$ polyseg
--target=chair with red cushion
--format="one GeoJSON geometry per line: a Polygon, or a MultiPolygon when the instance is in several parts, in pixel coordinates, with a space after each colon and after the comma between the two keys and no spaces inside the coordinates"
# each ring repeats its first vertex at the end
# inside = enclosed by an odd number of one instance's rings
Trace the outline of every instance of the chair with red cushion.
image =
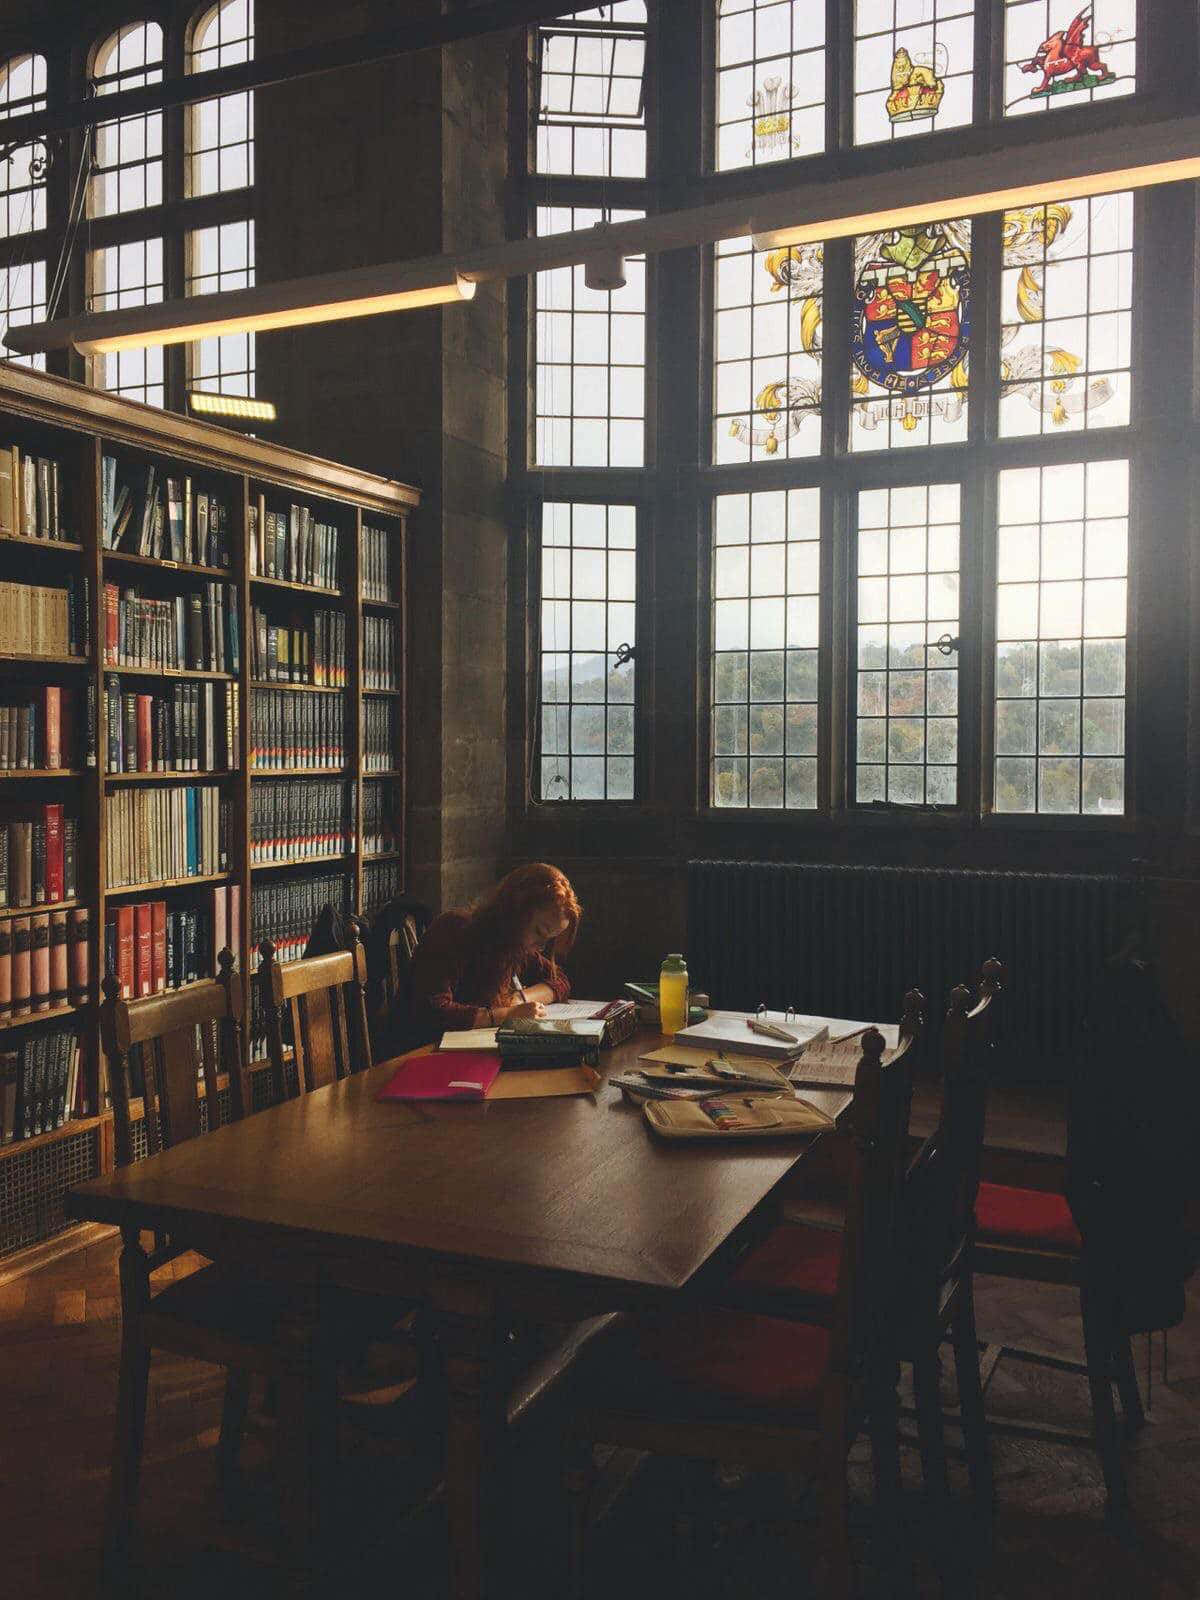
{"type": "Polygon", "coordinates": [[[913,1032],[883,1066],[883,1037],[873,1028],[865,1033],[852,1102],[829,1139],[845,1183],[845,1228],[837,1237],[839,1260],[831,1312],[822,1325],[695,1303],[628,1320],[611,1338],[599,1341],[583,1371],[572,1435],[577,1454],[570,1480],[573,1514],[572,1593],[582,1593],[584,1531],[594,1443],[756,1468],[807,1472],[821,1479],[827,1504],[822,1529],[830,1595],[849,1596],[852,1577],[847,1511],[846,1453],[866,1422],[885,1477],[876,1487],[882,1513],[894,1517],[897,1486],[886,1478],[896,1426],[895,1393],[885,1341],[887,1291],[895,1230],[899,1160],[905,1139],[913,1032]]]}

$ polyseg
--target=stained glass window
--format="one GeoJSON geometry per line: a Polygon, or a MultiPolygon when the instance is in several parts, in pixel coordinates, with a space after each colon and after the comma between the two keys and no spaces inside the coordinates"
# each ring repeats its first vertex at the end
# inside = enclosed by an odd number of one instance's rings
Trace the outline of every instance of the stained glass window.
{"type": "Polygon", "coordinates": [[[855,0],[854,107],[855,142],[861,144],[963,125],[972,121],[973,103],[974,0],[855,0]]]}
{"type": "Polygon", "coordinates": [[[1018,115],[1132,93],[1136,86],[1136,36],[1137,0],[1005,0],[1005,114],[1018,115]]]}
{"type": "MultiPolygon", "coordinates": [[[[100,311],[147,305],[164,300],[163,240],[155,237],[93,251],[91,266],[92,295],[91,310],[100,311]]],[[[113,393],[161,406],[166,402],[162,346],[119,351],[94,358],[100,386],[113,393]]]]}
{"type": "Polygon", "coordinates": [[[714,460],[719,463],[815,455],[821,448],[821,362],[823,246],[809,245],[755,252],[748,239],[721,242],[716,248],[715,267],[714,390],[714,460]]]}
{"type": "MultiPolygon", "coordinates": [[[[0,237],[8,238],[46,227],[46,201],[45,178],[46,147],[39,139],[10,151],[0,162],[0,237]]],[[[46,61],[40,54],[12,57],[0,67],[0,116],[23,116],[46,108],[46,61]]]]}
{"type": "Polygon", "coordinates": [[[861,491],[858,497],[857,570],[857,698],[855,799],[859,805],[877,801],[922,805],[952,805],[957,801],[959,548],[960,489],[956,483],[861,491]]]}
{"type": "Polygon", "coordinates": [[[620,648],[636,646],[636,512],[633,506],[553,502],[542,506],[541,673],[539,798],[543,800],[633,800],[635,665],[620,648]]]}
{"type": "Polygon", "coordinates": [[[854,297],[851,345],[851,447],[857,450],[963,441],[967,436],[967,363],[971,332],[971,225],[966,220],[912,225],[856,238],[854,249],[854,297]]]}
{"type": "Polygon", "coordinates": [[[646,144],[644,88],[646,4],[626,0],[566,16],[537,30],[537,93],[536,169],[542,173],[643,178],[646,170],[646,144]]]}
{"type": "Polygon", "coordinates": [[[1128,192],[1090,199],[1031,207],[1006,213],[1003,220],[1002,340],[1000,430],[1005,435],[1077,430],[1090,427],[1127,425],[1130,419],[1133,198],[1128,192]]]}
{"type": "Polygon", "coordinates": [[[1129,477],[1127,460],[1010,469],[999,473],[995,703],[995,811],[1122,815],[1125,808],[1125,699],[1129,477]]]}
{"type": "MultiPolygon", "coordinates": [[[[249,186],[254,180],[253,94],[242,91],[198,103],[188,110],[187,193],[201,195],[249,186]]],[[[252,0],[223,0],[202,14],[193,29],[187,64],[188,72],[205,72],[252,59],[254,47],[254,21],[252,0]]]]}
{"type": "MultiPolygon", "coordinates": [[[[7,327],[24,325],[43,320],[46,314],[46,262],[41,260],[0,268],[0,339],[7,327]]],[[[46,354],[16,355],[4,350],[4,359],[40,370],[46,370],[46,354]]]]}
{"type": "MultiPolygon", "coordinates": [[[[241,221],[195,230],[188,237],[188,271],[186,293],[200,294],[251,287],[255,282],[254,221],[241,221]]],[[[228,394],[253,395],[255,375],[255,333],[245,331],[202,339],[189,346],[189,387],[228,394]]]]}
{"type": "MultiPolygon", "coordinates": [[[[626,285],[615,292],[587,288],[584,265],[539,271],[535,283],[535,459],[539,465],[638,467],[644,463],[646,262],[641,256],[626,259],[626,285]]],[[[601,221],[619,221],[642,214],[575,207],[539,207],[537,214],[538,235],[588,228],[601,221]]]]}
{"type": "MultiPolygon", "coordinates": [[[[104,216],[160,204],[163,198],[162,113],[157,111],[127,117],[95,127],[94,161],[89,189],[89,209],[92,216],[104,216]]],[[[120,29],[101,44],[96,51],[91,80],[96,95],[112,94],[162,81],[163,35],[158,23],[134,22],[120,29]]]]}
{"type": "Polygon", "coordinates": [[[717,807],[816,809],[817,785],[820,588],[820,490],[808,488],[718,496],[714,504],[712,556],[712,804],[717,807]]]}
{"type": "Polygon", "coordinates": [[[717,0],[716,169],[725,170],[791,159],[825,150],[825,7],[816,0],[717,0]]]}

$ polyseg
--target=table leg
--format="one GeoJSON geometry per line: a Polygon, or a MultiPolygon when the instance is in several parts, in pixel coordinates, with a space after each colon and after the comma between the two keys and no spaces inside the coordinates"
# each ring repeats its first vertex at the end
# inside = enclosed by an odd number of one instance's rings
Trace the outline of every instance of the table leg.
{"type": "Polygon", "coordinates": [[[508,1487],[504,1470],[504,1332],[494,1317],[456,1314],[441,1314],[436,1321],[444,1355],[447,1400],[446,1478],[449,1548],[449,1600],[483,1600],[483,1596],[505,1594],[503,1575],[496,1568],[504,1562],[498,1535],[504,1521],[502,1501],[508,1487]]]}
{"type": "Polygon", "coordinates": [[[122,1581],[127,1564],[139,1482],[145,1423],[150,1353],[146,1343],[143,1318],[150,1301],[147,1258],[137,1229],[124,1229],[119,1269],[122,1307],[121,1349],[105,1546],[105,1571],[110,1580],[122,1581]]]}

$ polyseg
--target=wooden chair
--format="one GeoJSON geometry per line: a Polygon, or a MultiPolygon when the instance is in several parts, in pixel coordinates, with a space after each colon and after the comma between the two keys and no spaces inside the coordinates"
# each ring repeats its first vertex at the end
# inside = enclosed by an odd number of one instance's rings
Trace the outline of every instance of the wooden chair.
{"type": "Polygon", "coordinates": [[[413,955],[433,916],[429,908],[409,895],[392,899],[376,916],[364,937],[368,960],[368,1015],[375,1059],[389,1059],[411,1046],[409,976],[413,955]]]}
{"type": "MultiPolygon", "coordinates": [[[[267,1374],[281,1383],[281,1457],[291,1468],[288,1483],[293,1508],[310,1507],[310,1468],[321,1424],[333,1413],[321,1404],[320,1366],[313,1358],[313,1329],[296,1318],[293,1298],[253,1279],[211,1264],[152,1293],[151,1274],[189,1248],[163,1235],[147,1248],[138,1230],[126,1230],[120,1265],[123,1322],[114,1446],[106,1544],[111,1571],[121,1572],[132,1532],[144,1438],[150,1354],[156,1348],[228,1368],[218,1456],[220,1479],[227,1490],[235,1473],[251,1374],[267,1374]]],[[[243,1002],[231,952],[220,952],[218,979],[175,992],[125,1002],[111,973],[104,981],[101,1028],[113,1105],[118,1165],[134,1160],[131,1058],[142,1056],[143,1116],[148,1151],[152,1155],[215,1129],[221,1074],[228,1076],[231,1120],[245,1116],[249,1103],[240,1025],[243,1002]]],[[[298,1511],[294,1520],[307,1527],[310,1517],[298,1511]]]]}
{"type": "Polygon", "coordinates": [[[864,1034],[852,1104],[828,1139],[845,1182],[845,1226],[839,1237],[839,1266],[831,1316],[826,1327],[703,1304],[629,1322],[594,1347],[585,1365],[579,1409],[570,1430],[576,1447],[568,1485],[573,1505],[572,1594],[582,1594],[584,1531],[594,1443],[768,1469],[807,1470],[822,1480],[826,1501],[823,1534],[830,1595],[849,1596],[852,1577],[847,1511],[846,1455],[865,1421],[869,1422],[877,1463],[885,1478],[876,1485],[886,1516],[894,1517],[897,1486],[886,1480],[895,1428],[895,1393],[884,1355],[886,1307],[897,1205],[899,1156],[905,1138],[913,1032],[883,1067],[884,1037],[872,1028],[864,1034]]]}
{"type": "Polygon", "coordinates": [[[270,939],[260,945],[259,983],[267,1026],[268,1048],[276,1100],[288,1099],[287,1053],[284,1022],[294,1050],[296,1092],[303,1095],[372,1065],[365,1001],[366,965],[362,944],[355,938],[349,950],[281,964],[270,939]]]}

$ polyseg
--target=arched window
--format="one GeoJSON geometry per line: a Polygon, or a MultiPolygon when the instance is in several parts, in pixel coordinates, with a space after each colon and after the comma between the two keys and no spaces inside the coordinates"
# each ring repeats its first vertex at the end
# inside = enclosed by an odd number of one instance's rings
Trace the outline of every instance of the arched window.
{"type": "MultiPolygon", "coordinates": [[[[0,240],[21,241],[24,235],[42,232],[46,227],[45,146],[38,140],[11,150],[0,162],[0,240]]],[[[0,327],[30,323],[46,316],[46,262],[42,247],[33,246],[33,259],[28,258],[29,244],[13,243],[0,270],[0,327]]],[[[11,57],[0,66],[0,116],[21,116],[46,108],[47,63],[41,55],[25,54],[11,57]]],[[[44,355],[8,358],[44,370],[44,355]]]]}
{"type": "MultiPolygon", "coordinates": [[[[96,218],[160,204],[163,198],[162,113],[157,111],[131,116],[97,126],[89,198],[90,214],[96,218]]],[[[133,22],[113,33],[96,49],[91,76],[94,92],[100,96],[141,87],[163,80],[163,30],[154,22],[133,22]]]]}

